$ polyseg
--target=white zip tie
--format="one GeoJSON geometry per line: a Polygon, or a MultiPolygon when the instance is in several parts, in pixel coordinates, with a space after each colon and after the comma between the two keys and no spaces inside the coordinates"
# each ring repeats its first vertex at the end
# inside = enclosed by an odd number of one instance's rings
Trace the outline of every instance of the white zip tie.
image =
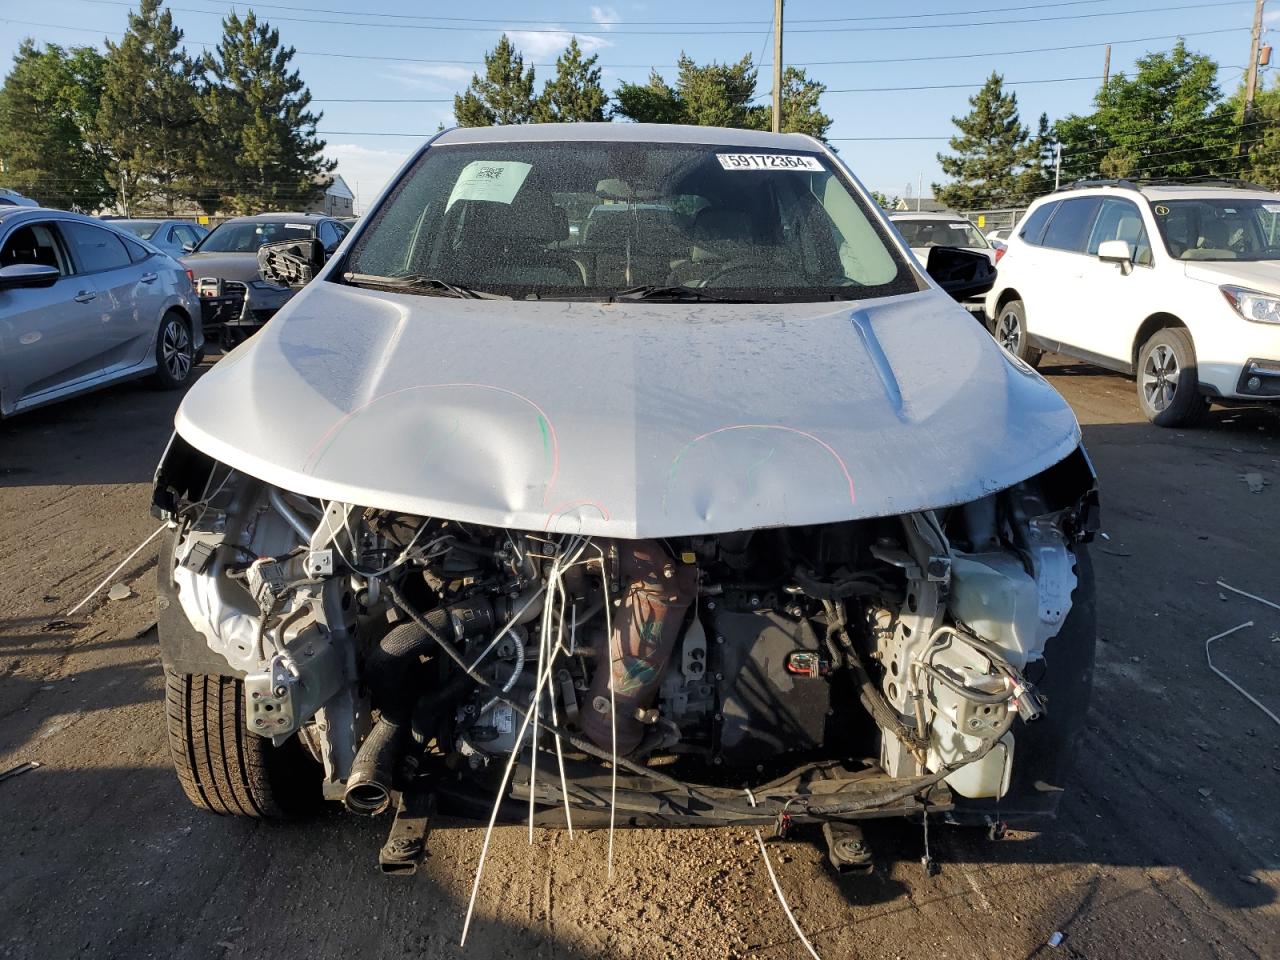
{"type": "Polygon", "coordinates": [[[1280,610],[1280,605],[1274,602],[1232,586],[1221,580],[1217,580],[1216,584],[1220,587],[1278,610],[1280,610]]]}
{"type": "MultiPolygon", "coordinates": [[[[813,960],[821,960],[820,956],[805,935],[788,904],[771,862],[760,830],[755,827],[754,832],[770,879],[777,898],[795,933],[813,960]]],[[[753,808],[757,805],[754,797],[750,789],[744,790],[753,808]]]]}
{"type": "Polygon", "coordinates": [[[604,551],[592,543],[599,555],[602,588],[604,595],[604,607],[608,650],[611,738],[611,776],[610,809],[607,860],[607,878],[612,882],[613,876],[614,842],[616,805],[617,773],[617,758],[616,709],[613,658],[613,639],[612,635],[610,601],[608,586],[608,573],[605,562],[604,551]]]}
{"type": "MultiPolygon", "coordinates": [[[[511,774],[519,754],[530,723],[533,717],[533,709],[525,711],[524,718],[508,761],[497,793],[485,834],[468,907],[460,940],[460,946],[464,946],[472,919],[492,834],[500,806],[505,795],[511,774]]],[[[541,673],[536,682],[533,696],[535,700],[539,695],[549,673],[541,673]]]]}
{"type": "Polygon", "coordinates": [[[1214,636],[1205,641],[1206,660],[1211,670],[1234,688],[1280,726],[1280,716],[1263,704],[1213,663],[1209,648],[1211,643],[1254,625],[1254,621],[1248,621],[1214,636]]]}
{"type": "Polygon", "coordinates": [[[69,618],[83,607],[105,587],[109,584],[116,575],[164,530],[168,528],[169,524],[167,520],[131,552],[96,586],[78,603],[66,612],[65,617],[69,618]]]}

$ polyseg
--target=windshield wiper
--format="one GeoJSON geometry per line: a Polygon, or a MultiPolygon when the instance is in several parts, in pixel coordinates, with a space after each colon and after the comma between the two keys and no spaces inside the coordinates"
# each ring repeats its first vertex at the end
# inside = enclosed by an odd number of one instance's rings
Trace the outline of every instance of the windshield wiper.
{"type": "Polygon", "coordinates": [[[379,287],[398,290],[411,290],[431,295],[441,295],[467,299],[486,299],[511,300],[510,296],[476,289],[435,278],[414,274],[402,276],[390,277],[357,273],[345,273],[343,278],[348,284],[365,287],[379,287]]]}
{"type": "Polygon", "coordinates": [[[748,302],[738,298],[725,298],[702,292],[700,289],[682,286],[649,284],[636,286],[617,291],[608,298],[615,301],[711,302],[728,303],[739,303],[748,302]]]}

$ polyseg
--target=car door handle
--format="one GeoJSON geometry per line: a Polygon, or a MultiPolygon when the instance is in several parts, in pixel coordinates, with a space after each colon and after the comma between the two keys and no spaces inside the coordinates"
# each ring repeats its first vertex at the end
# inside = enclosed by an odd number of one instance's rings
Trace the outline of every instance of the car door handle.
{"type": "Polygon", "coordinates": [[[86,303],[96,299],[97,293],[93,291],[80,291],[74,298],[75,301],[81,303],[86,303]]]}
{"type": "Polygon", "coordinates": [[[139,278],[140,282],[149,284],[158,279],[158,274],[154,272],[151,272],[144,274],[139,278]]]}

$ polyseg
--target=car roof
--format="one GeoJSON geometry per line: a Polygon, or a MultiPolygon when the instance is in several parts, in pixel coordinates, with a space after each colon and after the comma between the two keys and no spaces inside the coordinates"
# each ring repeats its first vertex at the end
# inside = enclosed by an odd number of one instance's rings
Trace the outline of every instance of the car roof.
{"type": "Polygon", "coordinates": [[[0,223],[4,223],[26,219],[47,219],[51,217],[67,220],[73,220],[98,225],[110,225],[113,221],[103,221],[93,217],[69,211],[51,208],[22,206],[0,206],[0,223]]]}
{"type": "Polygon", "coordinates": [[[1111,193],[1131,195],[1137,194],[1149,200],[1232,199],[1276,199],[1279,194],[1262,186],[1249,184],[1231,185],[1183,183],[1148,183],[1116,181],[1074,185],[1057,190],[1040,199],[1046,201],[1111,193]]]}
{"type": "Polygon", "coordinates": [[[585,123],[516,124],[485,127],[456,127],[441,133],[431,145],[476,144],[490,143],[593,142],[694,144],[706,144],[737,148],[743,147],[813,151],[822,149],[822,145],[812,137],[802,134],[778,134],[756,131],[704,126],[607,122],[585,123]]]}
{"type": "Polygon", "coordinates": [[[250,215],[232,218],[223,223],[259,222],[302,222],[313,225],[332,218],[323,215],[297,212],[275,212],[256,215],[250,215]]]}
{"type": "Polygon", "coordinates": [[[968,219],[958,214],[939,212],[932,213],[924,212],[903,212],[889,211],[888,215],[891,220],[948,220],[960,222],[971,223],[968,219]]]}

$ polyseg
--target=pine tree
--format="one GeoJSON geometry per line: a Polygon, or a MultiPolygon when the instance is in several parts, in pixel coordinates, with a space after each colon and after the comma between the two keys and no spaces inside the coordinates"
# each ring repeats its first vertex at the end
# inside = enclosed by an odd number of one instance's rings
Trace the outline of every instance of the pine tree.
{"type": "Polygon", "coordinates": [[[614,93],[615,104],[612,110],[612,117],[620,117],[638,122],[679,124],[687,122],[684,102],[675,88],[671,87],[661,75],[652,69],[647,84],[622,83],[614,93]]]}
{"type": "Polygon", "coordinates": [[[72,47],[69,51],[51,44],[39,50],[31,40],[24,40],[15,55],[13,66],[0,92],[0,182],[51,207],[94,211],[115,195],[107,179],[108,158],[96,139],[96,117],[102,93],[102,55],[92,47],[72,47]]]}
{"type": "Polygon", "coordinates": [[[952,118],[961,133],[948,141],[954,155],[938,154],[941,170],[955,181],[944,186],[933,185],[935,196],[944,203],[958,210],[1023,205],[1036,195],[1043,169],[1040,144],[1020,121],[1016,94],[1004,92],[1002,77],[994,71],[982,88],[968,100],[972,109],[966,116],[952,118]]]}
{"type": "Polygon", "coordinates": [[[596,66],[598,55],[584,58],[576,37],[572,37],[568,46],[556,60],[556,75],[545,84],[542,94],[535,104],[533,114],[535,122],[598,122],[605,120],[605,107],[609,100],[601,85],[601,70],[596,66]]]}
{"type": "Polygon", "coordinates": [[[118,45],[108,40],[103,75],[103,93],[97,120],[98,135],[114,159],[113,177],[120,183],[127,204],[139,199],[149,199],[167,214],[173,214],[179,202],[198,196],[199,156],[209,147],[197,105],[200,67],[180,45],[184,33],[174,25],[170,11],[161,9],[161,0],[141,0],[138,12],[129,12],[127,31],[118,45]]]}
{"type": "Polygon", "coordinates": [[[321,156],[326,143],[315,136],[320,115],[309,112],[311,95],[297,72],[288,69],[296,50],[280,46],[279,32],[250,12],[241,20],[234,12],[223,20],[223,36],[214,55],[206,54],[203,65],[211,80],[201,100],[201,112],[209,128],[217,133],[219,148],[206,154],[205,178],[212,188],[205,202],[215,198],[219,207],[238,213],[301,209],[324,193],[324,175],[337,165],[321,156]]]}
{"type": "Polygon", "coordinates": [[[454,115],[459,125],[466,127],[529,123],[533,119],[534,105],[533,93],[535,74],[532,65],[525,72],[523,57],[514,47],[504,33],[495,49],[485,54],[485,78],[474,74],[468,89],[454,98],[454,115]]]}

